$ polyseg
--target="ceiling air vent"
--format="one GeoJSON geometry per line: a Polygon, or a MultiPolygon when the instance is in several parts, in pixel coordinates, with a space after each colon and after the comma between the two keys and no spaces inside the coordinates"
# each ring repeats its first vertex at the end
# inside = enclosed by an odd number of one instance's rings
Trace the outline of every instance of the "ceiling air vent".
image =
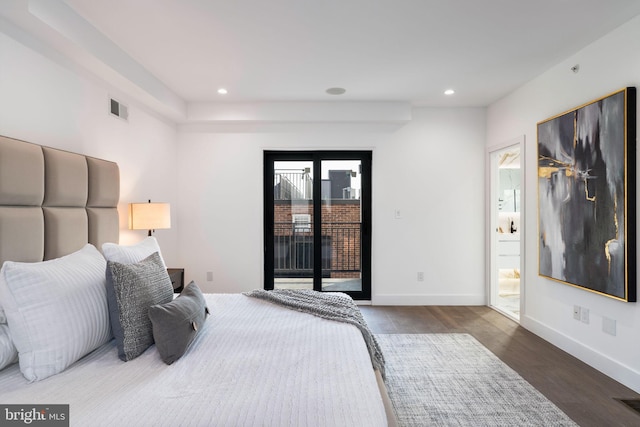
{"type": "Polygon", "coordinates": [[[128,121],[128,107],[125,105],[114,99],[110,99],[110,113],[126,121],[128,121]]]}

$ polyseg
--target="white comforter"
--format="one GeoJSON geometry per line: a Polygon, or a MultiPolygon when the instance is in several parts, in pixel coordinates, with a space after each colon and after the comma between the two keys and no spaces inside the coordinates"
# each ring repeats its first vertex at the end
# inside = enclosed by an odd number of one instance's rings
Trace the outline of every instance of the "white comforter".
{"type": "Polygon", "coordinates": [[[211,313],[205,326],[186,354],[172,365],[165,365],[153,346],[137,359],[125,363],[118,359],[114,341],[110,342],[82,359],[62,373],[39,382],[29,384],[22,376],[16,364],[0,372],[0,404],[70,404],[71,426],[365,426],[370,427],[387,425],[386,415],[364,340],[355,326],[322,319],[238,294],[206,294],[211,313]]]}

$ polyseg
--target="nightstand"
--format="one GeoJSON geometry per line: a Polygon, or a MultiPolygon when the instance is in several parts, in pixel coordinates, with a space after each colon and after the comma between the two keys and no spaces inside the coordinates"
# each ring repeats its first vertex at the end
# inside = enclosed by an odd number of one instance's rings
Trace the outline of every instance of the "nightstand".
{"type": "Polygon", "coordinates": [[[174,289],[174,293],[179,293],[183,290],[184,286],[184,268],[167,268],[167,271],[171,280],[174,289]]]}

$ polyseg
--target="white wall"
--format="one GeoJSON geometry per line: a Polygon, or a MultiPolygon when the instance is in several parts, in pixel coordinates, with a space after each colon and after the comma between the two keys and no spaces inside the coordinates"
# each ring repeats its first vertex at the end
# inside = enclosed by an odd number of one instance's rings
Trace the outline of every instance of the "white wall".
{"type": "Polygon", "coordinates": [[[484,195],[484,157],[485,109],[413,109],[413,118],[407,125],[393,128],[375,126],[321,125],[278,125],[275,132],[224,128],[220,131],[181,131],[179,137],[179,174],[180,259],[186,270],[187,280],[194,279],[208,292],[239,292],[263,287],[263,198],[262,194],[263,154],[264,149],[373,149],[373,252],[372,256],[373,302],[379,304],[484,304],[484,195]],[[425,282],[417,282],[417,271],[425,272],[425,282]],[[395,209],[401,209],[403,219],[394,219],[395,209]],[[206,282],[207,271],[213,272],[213,282],[206,282]]]}
{"type": "Polygon", "coordinates": [[[538,277],[537,201],[536,123],[627,86],[640,87],[640,16],[564,61],[503,99],[489,106],[487,118],[487,146],[496,145],[522,134],[526,134],[525,183],[526,193],[525,206],[527,221],[525,232],[526,245],[524,282],[526,295],[526,306],[521,320],[522,325],[637,391],[640,391],[640,341],[637,336],[640,329],[640,308],[637,303],[626,303],[538,277]],[[617,337],[602,333],[602,316],[617,320],[617,337]],[[574,304],[590,310],[590,321],[587,325],[573,319],[574,304]],[[575,64],[580,64],[580,72],[574,74],[570,69],[575,64]]]}
{"type": "MultiPolygon", "coordinates": [[[[115,96],[126,104],[130,100],[95,79],[88,78],[71,69],[65,61],[55,62],[56,54],[43,47],[38,51],[22,43],[18,37],[0,32],[0,134],[22,140],[115,161],[119,164],[121,176],[120,212],[121,243],[129,244],[146,237],[146,232],[128,230],[127,206],[128,202],[150,200],[176,202],[176,162],[176,127],[159,120],[131,103],[128,123],[108,114],[109,96],[115,96]]],[[[163,255],[170,266],[177,262],[177,215],[170,230],[158,230],[156,236],[163,246],[163,255]]]]}

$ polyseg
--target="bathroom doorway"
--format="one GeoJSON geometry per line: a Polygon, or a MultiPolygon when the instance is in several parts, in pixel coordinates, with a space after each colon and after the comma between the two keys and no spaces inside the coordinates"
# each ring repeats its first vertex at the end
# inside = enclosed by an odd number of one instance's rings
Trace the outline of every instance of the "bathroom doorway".
{"type": "Polygon", "coordinates": [[[491,237],[490,260],[490,273],[489,306],[518,321],[520,320],[522,301],[522,253],[524,232],[522,232],[523,222],[521,205],[524,173],[523,172],[524,137],[504,146],[489,150],[490,172],[490,233],[491,237]]]}

